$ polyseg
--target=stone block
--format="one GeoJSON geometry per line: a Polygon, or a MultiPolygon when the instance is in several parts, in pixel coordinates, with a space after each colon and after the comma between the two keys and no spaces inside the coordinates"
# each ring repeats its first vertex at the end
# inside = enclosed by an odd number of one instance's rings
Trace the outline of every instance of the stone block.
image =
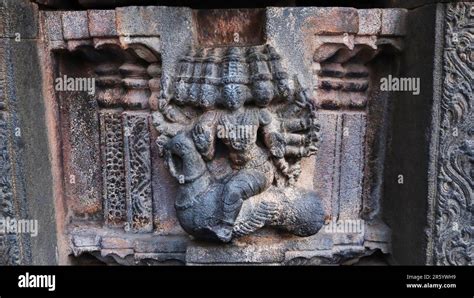
{"type": "Polygon", "coordinates": [[[188,242],[187,236],[182,237],[176,236],[160,236],[158,237],[154,237],[145,241],[136,241],[134,248],[136,252],[141,253],[185,253],[188,242]]]}
{"type": "Polygon", "coordinates": [[[117,36],[116,19],[115,10],[88,10],[89,28],[89,32],[92,37],[106,37],[117,36]]]}
{"type": "Polygon", "coordinates": [[[305,22],[308,29],[315,34],[330,34],[357,33],[359,28],[359,20],[357,14],[357,10],[353,8],[345,8],[342,7],[338,8],[308,8],[308,17],[305,22]]]}
{"type": "Polygon", "coordinates": [[[406,34],[406,17],[407,9],[383,9],[382,12],[382,22],[381,35],[390,36],[402,36],[406,34]]]}
{"type": "Polygon", "coordinates": [[[381,29],[382,21],[382,10],[378,9],[358,9],[359,23],[359,30],[358,35],[375,35],[379,33],[381,29]]]}
{"type": "Polygon", "coordinates": [[[64,39],[63,35],[62,22],[62,12],[54,11],[41,11],[41,18],[43,21],[44,29],[44,33],[47,40],[52,41],[63,41],[64,39]]]}
{"type": "Polygon", "coordinates": [[[161,23],[159,22],[160,18],[159,7],[124,7],[122,8],[116,8],[116,14],[117,30],[119,35],[124,36],[154,36],[158,35],[159,27],[161,23]]]}
{"type": "Polygon", "coordinates": [[[87,11],[67,11],[62,14],[62,21],[64,38],[67,40],[86,39],[90,37],[88,26],[88,16],[87,11]]]}
{"type": "Polygon", "coordinates": [[[102,249],[120,249],[133,248],[133,241],[130,239],[122,237],[109,237],[103,236],[100,244],[102,249]]]}

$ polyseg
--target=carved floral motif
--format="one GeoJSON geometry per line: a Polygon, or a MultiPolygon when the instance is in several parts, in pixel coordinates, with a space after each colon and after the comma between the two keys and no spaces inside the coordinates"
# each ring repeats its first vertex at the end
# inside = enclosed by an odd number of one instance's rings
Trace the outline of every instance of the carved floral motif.
{"type": "Polygon", "coordinates": [[[443,93],[441,103],[441,129],[439,142],[438,181],[438,194],[436,202],[435,243],[435,263],[441,265],[473,265],[474,255],[474,244],[472,237],[474,223],[473,218],[474,195],[473,191],[474,183],[473,171],[474,153],[474,116],[473,112],[474,96],[473,84],[474,78],[474,57],[473,53],[474,35],[474,3],[448,3],[446,14],[446,45],[444,55],[444,78],[443,93]]]}

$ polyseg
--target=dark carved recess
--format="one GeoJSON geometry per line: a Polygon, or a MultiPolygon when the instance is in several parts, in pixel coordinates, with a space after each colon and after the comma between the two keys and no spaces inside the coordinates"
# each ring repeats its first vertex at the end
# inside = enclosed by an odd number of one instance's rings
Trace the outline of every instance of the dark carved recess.
{"type": "Polygon", "coordinates": [[[438,177],[438,193],[436,197],[435,231],[434,240],[434,262],[439,265],[474,265],[474,243],[473,238],[474,214],[474,111],[474,54],[473,50],[474,38],[474,4],[466,2],[448,4],[446,14],[446,43],[444,55],[444,82],[441,106],[439,144],[438,177]]]}

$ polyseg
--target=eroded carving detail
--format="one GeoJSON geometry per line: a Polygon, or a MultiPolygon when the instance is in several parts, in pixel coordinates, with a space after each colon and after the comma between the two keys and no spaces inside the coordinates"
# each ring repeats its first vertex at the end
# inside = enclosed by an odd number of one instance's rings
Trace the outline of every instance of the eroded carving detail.
{"type": "Polygon", "coordinates": [[[474,265],[474,245],[472,240],[474,195],[473,191],[474,181],[473,169],[474,155],[474,121],[473,108],[474,100],[473,96],[474,64],[473,54],[474,34],[474,3],[449,3],[446,12],[446,46],[444,56],[444,83],[441,104],[441,126],[439,142],[438,181],[438,190],[435,228],[436,232],[433,238],[435,242],[434,249],[435,263],[441,265],[474,265]]]}
{"type": "Polygon", "coordinates": [[[126,201],[124,164],[123,139],[121,111],[104,111],[100,112],[101,141],[103,177],[104,183],[103,188],[104,208],[104,212],[106,223],[112,226],[123,225],[126,219],[126,201]]]}
{"type": "MultiPolygon", "coordinates": [[[[8,127],[7,125],[8,117],[6,112],[0,112],[0,218],[14,218],[16,213],[14,203],[12,179],[11,160],[8,148],[8,127]]],[[[4,234],[0,233],[0,264],[11,265],[20,264],[20,254],[17,234],[4,234]]]]}
{"type": "Polygon", "coordinates": [[[18,236],[9,234],[11,235],[0,235],[0,264],[5,265],[20,265],[21,263],[18,236]]]}
{"type": "Polygon", "coordinates": [[[152,200],[151,177],[150,142],[148,119],[148,113],[141,113],[125,112],[123,115],[125,164],[127,215],[128,222],[130,230],[137,232],[149,232],[153,230],[152,213],[152,200]]]}
{"type": "Polygon", "coordinates": [[[122,79],[120,75],[118,65],[111,63],[101,63],[95,70],[97,77],[97,81],[98,91],[96,97],[100,107],[114,108],[118,107],[122,104],[121,100],[124,92],[122,84],[122,79]]]}
{"type": "Polygon", "coordinates": [[[315,154],[320,137],[320,127],[316,117],[315,108],[307,90],[300,86],[297,79],[291,80],[283,69],[280,57],[271,46],[215,48],[191,50],[189,54],[181,60],[176,78],[166,81],[159,104],[159,111],[153,114],[153,122],[160,135],[157,142],[171,175],[181,183],[180,192],[175,205],[181,225],[189,233],[197,237],[228,242],[234,237],[249,234],[264,226],[275,226],[300,236],[314,235],[323,225],[323,213],[319,197],[313,192],[292,186],[301,173],[300,162],[302,158],[315,154]]]}

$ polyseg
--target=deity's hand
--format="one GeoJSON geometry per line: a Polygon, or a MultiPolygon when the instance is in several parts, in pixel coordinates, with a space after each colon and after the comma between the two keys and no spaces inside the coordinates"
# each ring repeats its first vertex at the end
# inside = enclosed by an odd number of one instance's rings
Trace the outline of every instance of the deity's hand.
{"type": "Polygon", "coordinates": [[[164,155],[164,152],[166,144],[169,142],[170,138],[166,136],[162,135],[156,139],[156,144],[158,148],[158,152],[161,157],[164,155]]]}
{"type": "Polygon", "coordinates": [[[308,156],[316,154],[318,151],[318,147],[314,144],[310,144],[307,149],[307,151],[306,155],[308,156]]]}
{"type": "Polygon", "coordinates": [[[195,145],[198,150],[198,151],[202,153],[207,151],[211,145],[211,136],[210,132],[204,129],[202,125],[198,123],[199,124],[196,124],[193,130],[193,138],[195,145]]]}
{"type": "Polygon", "coordinates": [[[285,142],[284,137],[279,133],[273,132],[268,134],[268,142],[272,155],[276,157],[281,158],[284,156],[285,152],[285,142]]]}

